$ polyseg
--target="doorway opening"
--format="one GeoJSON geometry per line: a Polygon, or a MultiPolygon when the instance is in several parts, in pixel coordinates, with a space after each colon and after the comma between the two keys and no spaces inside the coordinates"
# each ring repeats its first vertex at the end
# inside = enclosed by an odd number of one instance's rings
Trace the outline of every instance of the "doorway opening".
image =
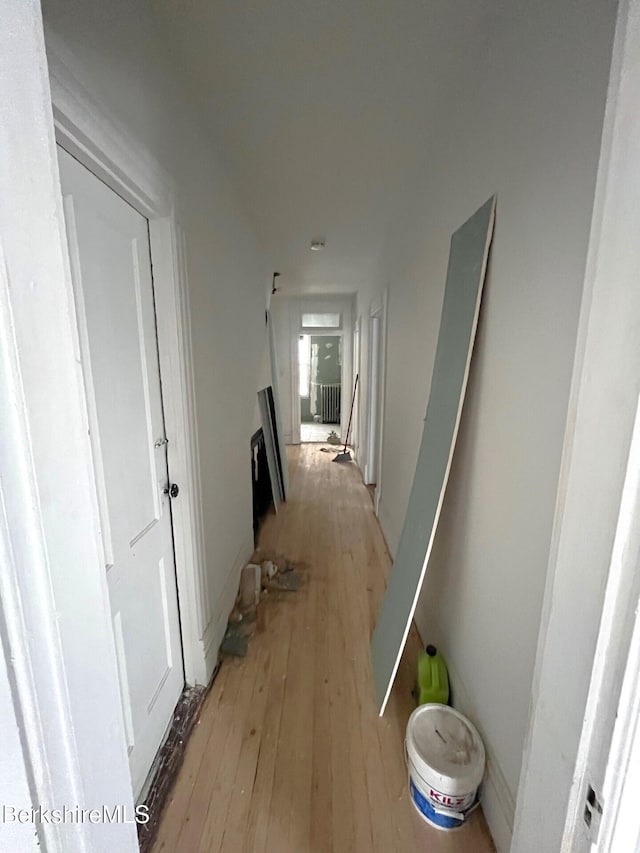
{"type": "Polygon", "coordinates": [[[301,442],[324,442],[332,433],[340,440],[342,369],[342,335],[306,335],[302,334],[298,338],[299,400],[301,429],[300,436],[301,442]]]}

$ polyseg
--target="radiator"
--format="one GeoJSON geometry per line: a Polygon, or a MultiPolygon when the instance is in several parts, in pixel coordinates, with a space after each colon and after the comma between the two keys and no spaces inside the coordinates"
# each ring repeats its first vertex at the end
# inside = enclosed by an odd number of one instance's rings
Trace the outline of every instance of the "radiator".
{"type": "Polygon", "coordinates": [[[320,388],[321,417],[323,423],[337,424],[340,422],[341,402],[341,384],[332,384],[326,385],[322,384],[320,388]]]}

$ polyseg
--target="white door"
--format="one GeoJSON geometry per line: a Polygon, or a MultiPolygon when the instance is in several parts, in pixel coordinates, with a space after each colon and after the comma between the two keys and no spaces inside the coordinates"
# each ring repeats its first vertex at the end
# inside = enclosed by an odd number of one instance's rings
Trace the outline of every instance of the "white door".
{"type": "Polygon", "coordinates": [[[134,794],[138,796],[164,735],[184,685],[184,678],[173,547],[170,496],[163,491],[169,486],[159,367],[148,224],[146,219],[64,150],[58,147],[61,178],[97,484],[101,532],[119,670],[123,710],[134,794]]]}

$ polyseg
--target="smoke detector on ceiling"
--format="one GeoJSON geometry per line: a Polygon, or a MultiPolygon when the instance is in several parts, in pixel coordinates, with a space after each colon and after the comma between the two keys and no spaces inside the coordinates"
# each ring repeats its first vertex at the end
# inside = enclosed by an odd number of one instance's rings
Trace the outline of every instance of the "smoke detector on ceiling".
{"type": "Polygon", "coordinates": [[[315,239],[311,241],[310,247],[312,251],[322,251],[325,247],[325,239],[315,239]]]}

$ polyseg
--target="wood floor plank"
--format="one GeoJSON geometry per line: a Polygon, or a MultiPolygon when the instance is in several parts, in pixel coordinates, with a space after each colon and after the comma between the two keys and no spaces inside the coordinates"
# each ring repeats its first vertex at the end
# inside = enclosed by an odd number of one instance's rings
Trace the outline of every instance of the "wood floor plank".
{"type": "Polygon", "coordinates": [[[313,698],[314,704],[313,735],[311,819],[311,835],[316,853],[329,853],[333,850],[332,837],[332,805],[331,788],[332,770],[327,746],[331,741],[331,718],[329,701],[331,693],[330,680],[332,667],[329,646],[329,579],[327,573],[321,573],[316,582],[316,602],[315,627],[316,655],[313,698]]]}
{"type": "MultiPolygon", "coordinates": [[[[243,849],[254,790],[267,704],[273,657],[267,644],[256,643],[256,662],[253,689],[244,725],[235,775],[219,849],[227,853],[237,853],[243,849]]],[[[209,849],[216,849],[212,833],[209,849]]]]}
{"type": "Polygon", "coordinates": [[[216,712],[209,738],[205,746],[203,760],[200,766],[178,840],[176,846],[177,853],[187,850],[196,852],[212,798],[213,788],[224,745],[229,733],[235,731],[234,720],[241,687],[247,680],[247,676],[238,661],[226,661],[227,674],[224,689],[219,696],[216,712]]]}
{"type": "Polygon", "coordinates": [[[227,734],[219,745],[217,751],[218,759],[215,770],[208,781],[213,783],[209,786],[208,805],[201,826],[197,843],[189,848],[200,853],[208,853],[212,850],[219,850],[224,832],[231,798],[235,793],[233,784],[243,741],[243,734],[252,694],[256,665],[246,671],[240,685],[233,715],[233,724],[225,727],[227,734]]]}
{"type": "Polygon", "coordinates": [[[271,639],[272,658],[265,713],[261,734],[260,749],[253,789],[252,801],[243,850],[247,853],[267,853],[268,831],[274,780],[275,765],[280,733],[291,633],[291,626],[288,609],[280,607],[278,613],[273,616],[271,611],[281,602],[270,600],[263,605],[267,610],[266,629],[271,639]]]}
{"type": "Polygon", "coordinates": [[[260,536],[260,555],[300,565],[306,581],[299,592],[269,594],[261,606],[264,630],[252,638],[247,659],[224,662],[204,706],[163,819],[153,853],[379,853],[490,853],[493,849],[480,809],[457,833],[443,833],[423,823],[409,802],[403,744],[406,722],[415,704],[411,694],[420,639],[412,627],[384,719],[377,716],[370,659],[370,640],[385,589],[391,562],[368,495],[355,464],[332,464],[333,453],[321,453],[317,444],[290,449],[290,496],[279,512],[268,517],[260,536]]]}

